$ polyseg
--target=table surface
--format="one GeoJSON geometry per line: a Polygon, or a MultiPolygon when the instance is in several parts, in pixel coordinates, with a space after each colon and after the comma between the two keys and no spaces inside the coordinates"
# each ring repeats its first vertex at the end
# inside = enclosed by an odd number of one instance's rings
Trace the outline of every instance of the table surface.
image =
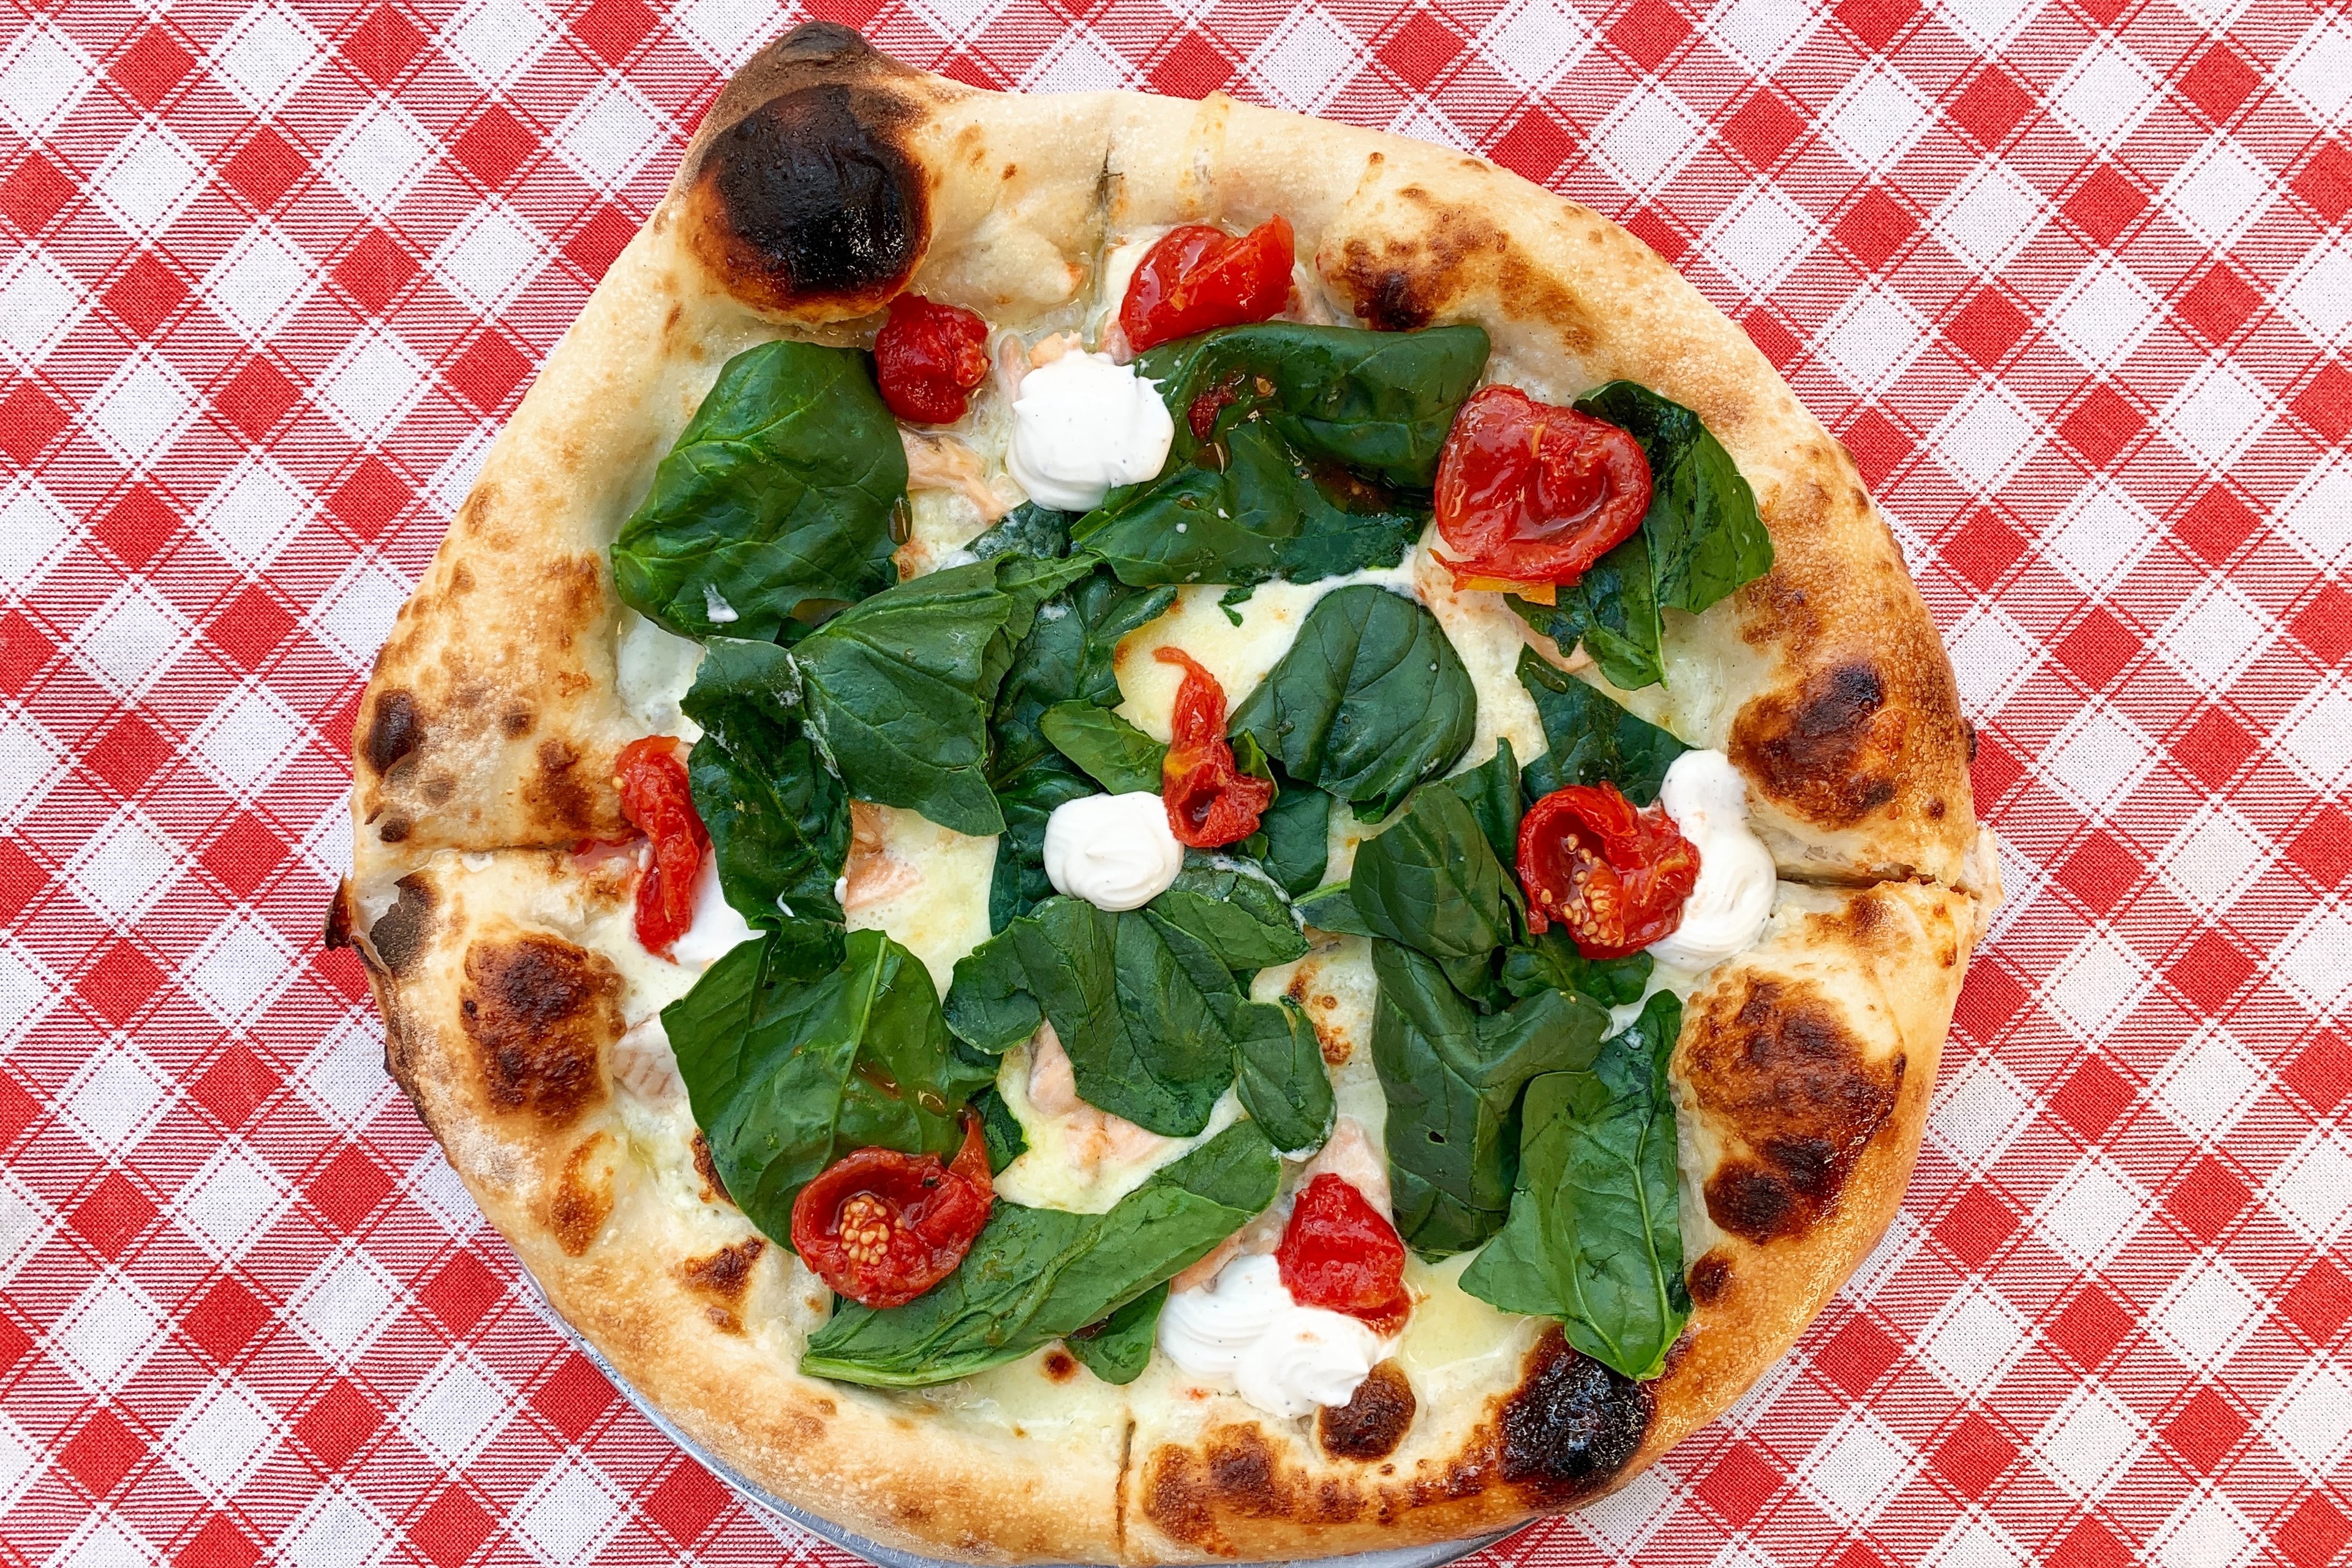
{"type": "MultiPolygon", "coordinates": [[[[1234,95],[1476,149],[1627,224],[1739,321],[1860,460],[1947,635],[1979,735],[1978,805],[2001,834],[2010,900],[1969,978],[1912,1194],[1880,1251],[1749,1398],[1612,1501],[1499,1546],[1491,1561],[1758,1563],[2328,1563],[2352,1538],[2347,1000],[2352,1000],[2352,702],[2350,252],[2352,24],[2294,0],[1528,0],[1456,5],[827,0],[899,57],[985,84],[1234,95]]],[[[658,193],[724,75],[800,12],[742,0],[382,0],[0,5],[0,1563],[771,1562],[839,1556],[742,1504],[639,1418],[548,1321],[380,1066],[381,1033],[355,963],[320,950],[320,914],[348,851],[346,742],[368,661],[520,388],[658,193]]]]}

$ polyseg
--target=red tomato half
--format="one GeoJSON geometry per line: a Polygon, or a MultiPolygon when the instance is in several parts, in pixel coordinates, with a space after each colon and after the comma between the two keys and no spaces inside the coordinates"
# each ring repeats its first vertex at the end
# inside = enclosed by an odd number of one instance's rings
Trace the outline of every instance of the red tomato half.
{"type": "Polygon", "coordinates": [[[667,736],[652,736],[631,742],[617,756],[615,767],[623,813],[631,825],[650,840],[654,856],[636,889],[635,925],[639,941],[648,951],[667,957],[670,946],[692,925],[701,859],[709,840],[693,802],[687,769],[679,754],[679,742],[667,736]]]}
{"type": "Polygon", "coordinates": [[[1225,326],[1266,321],[1280,312],[1287,301],[1295,259],[1295,238],[1287,220],[1278,215],[1239,238],[1206,226],[1188,225],[1171,230],[1150,247],[1129,279],[1118,318],[1130,347],[1137,352],[1171,341],[1225,326]]]}
{"type": "Polygon", "coordinates": [[[1539,404],[1515,388],[1497,385],[1483,389],[1462,405],[1443,450],[1433,494],[1439,532],[1455,558],[1446,562],[1460,585],[1570,584],[1601,555],[1636,531],[1651,501],[1651,472],[1641,446],[1629,432],[1571,409],[1539,404]]]}
{"type": "Polygon", "coordinates": [[[1537,802],[1522,819],[1517,848],[1517,871],[1528,900],[1528,927],[1538,934],[1558,921],[1585,957],[1605,959],[1627,956],[1675,931],[1698,876],[1701,858],[1661,806],[1638,810],[1611,784],[1563,787],[1537,802]]]}
{"type": "Polygon", "coordinates": [[[793,1207],[792,1242],[802,1259],[838,1294],[877,1310],[898,1306],[919,1296],[955,1269],[982,1229],[992,1207],[993,1189],[980,1121],[969,1117],[965,1140],[951,1164],[932,1154],[915,1155],[876,1147],[857,1150],[836,1162],[802,1189],[793,1207]]]}
{"type": "Polygon", "coordinates": [[[975,312],[938,303],[917,295],[901,295],[891,301],[887,321],[877,336],[875,350],[878,386],[886,404],[898,418],[918,423],[949,424],[962,417],[969,405],[969,394],[985,379],[991,366],[986,348],[987,322],[975,312]]]}
{"type": "Polygon", "coordinates": [[[1276,1251],[1281,1279],[1296,1301],[1360,1317],[1387,1334],[1395,1332],[1410,1311],[1411,1300],[1402,1282],[1405,1250],[1396,1229],[1351,1184],[1335,1173],[1317,1174],[1301,1191],[1276,1251]]]}
{"type": "Polygon", "coordinates": [[[1163,763],[1163,797],[1172,833],[1179,842],[1196,848],[1212,848],[1241,841],[1257,830],[1262,814],[1274,798],[1273,781],[1239,773],[1225,732],[1226,705],[1221,685],[1213,675],[1180,649],[1163,647],[1154,652],[1160,661],[1181,666],[1185,671],[1173,711],[1171,742],[1163,763]]]}

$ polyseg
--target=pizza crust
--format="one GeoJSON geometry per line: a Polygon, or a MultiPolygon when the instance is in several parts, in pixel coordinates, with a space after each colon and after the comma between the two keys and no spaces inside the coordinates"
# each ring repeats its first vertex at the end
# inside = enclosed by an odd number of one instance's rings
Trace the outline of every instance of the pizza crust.
{"type": "Polygon", "coordinates": [[[376,666],[355,734],[355,877],[339,897],[330,935],[359,945],[388,1025],[387,1065],[552,1303],[692,1439],[762,1486],[877,1540],[976,1561],[1138,1562],[1318,1555],[1472,1535],[1601,1496],[1730,1404],[1782,1353],[1876,1241],[1903,1196],[1966,957],[1999,890],[1972,817],[1966,729],[1936,630],[1851,462],[1740,333],[1661,260],[1613,225],[1472,157],[1231,102],[987,94],[905,69],[840,28],[811,24],[768,48],[721,93],[662,206],[616,262],[509,425],[376,666]],[[1784,882],[1764,942],[1706,977],[1677,1047],[1696,1316],[1655,1384],[1610,1383],[1533,1320],[1505,1321],[1468,1373],[1407,1352],[1341,1422],[1271,1423],[1228,1396],[1191,1397],[1163,1364],[1118,1395],[1052,1352],[932,1394],[887,1394],[803,1379],[791,1369],[823,1295],[697,1173],[677,1110],[658,1114],[614,1068],[623,1033],[676,986],[626,934],[627,876],[566,854],[580,841],[625,836],[611,779],[613,753],[643,731],[616,692],[609,544],[728,356],[780,332],[850,342],[908,286],[1034,332],[1078,323],[1101,306],[1103,248],[1186,220],[1250,225],[1279,210],[1298,233],[1309,309],[1388,329],[1475,320],[1495,339],[1494,375],[1555,400],[1622,375],[1698,410],[1754,486],[1779,556],[1772,574],[1676,629],[1670,686],[1622,696],[1628,706],[1736,759],[1782,873],[1839,888],[1784,882]]]}

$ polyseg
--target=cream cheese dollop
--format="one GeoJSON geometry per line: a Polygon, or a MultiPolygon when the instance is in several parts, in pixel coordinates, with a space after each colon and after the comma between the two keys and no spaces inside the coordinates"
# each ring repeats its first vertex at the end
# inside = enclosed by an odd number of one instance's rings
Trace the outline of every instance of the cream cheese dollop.
{"type": "Polygon", "coordinates": [[[1162,796],[1150,791],[1082,797],[1056,806],[1048,818],[1043,847],[1044,868],[1056,890],[1113,913],[1140,908],[1171,886],[1183,865],[1183,848],[1172,834],[1162,796]]]}
{"type": "Polygon", "coordinates": [[[1278,1259],[1270,1254],[1253,1254],[1232,1260],[1207,1286],[1171,1293],[1162,1310],[1157,1331],[1158,1346],[1184,1374],[1206,1383],[1231,1384],[1247,1404],[1281,1419],[1306,1415],[1318,1407],[1346,1405],[1388,1347],[1366,1323],[1346,1314],[1297,1304],[1280,1280],[1278,1259]]]}
{"type": "Polygon", "coordinates": [[[1173,421],[1151,382],[1106,354],[1069,352],[1024,374],[1013,410],[1013,430],[1005,467],[1035,502],[1063,510],[1086,511],[1099,506],[1111,487],[1152,479],[1162,468],[1173,440],[1173,421]]]}
{"type": "Polygon", "coordinates": [[[1754,944],[1769,918],[1776,888],[1776,870],[1770,853],[1748,826],[1745,781],[1722,751],[1694,749],[1682,753],[1667,769],[1660,792],[1660,805],[1698,852],[1701,870],[1676,931],[1647,949],[1660,963],[1696,972],[1708,969],[1754,944]]]}
{"type": "Polygon", "coordinates": [[[674,942],[669,954],[679,965],[698,971],[704,970],[742,942],[752,940],[758,935],[722,894],[715,854],[705,853],[697,878],[695,915],[691,926],[674,942]]]}

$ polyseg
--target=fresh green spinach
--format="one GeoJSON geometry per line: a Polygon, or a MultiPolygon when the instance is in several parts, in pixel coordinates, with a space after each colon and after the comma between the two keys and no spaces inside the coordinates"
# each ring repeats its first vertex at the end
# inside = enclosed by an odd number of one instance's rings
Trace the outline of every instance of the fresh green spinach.
{"type": "Polygon", "coordinates": [[[1506,1310],[1557,1318],[1571,1345],[1633,1379],[1654,1378],[1690,1313],[1680,1229],[1675,1116],[1666,1068],[1680,1030],[1681,1005],[1672,993],[1659,992],[1628,1029],[1605,1043],[1590,1070],[1546,1073],[1532,1079],[1526,1091],[1520,1163],[1507,1222],[1461,1278],[1463,1289],[1506,1310]]]}
{"type": "Polygon", "coordinates": [[[1560,592],[1556,608],[1513,600],[1515,609],[1566,651],[1580,641],[1612,684],[1629,691],[1664,679],[1661,611],[1666,607],[1697,613],[1771,569],[1774,552],[1751,489],[1727,453],[1695,412],[1633,382],[1607,383],[1576,403],[1578,410],[1629,431],[1643,447],[1652,472],[1652,501],[1638,531],[1605,555],[1574,585],[1560,592]]]}
{"type": "Polygon", "coordinates": [[[1475,687],[1434,616],[1416,602],[1376,585],[1358,584],[1327,594],[1311,607],[1289,649],[1234,713],[1229,731],[1255,738],[1289,777],[1349,802],[1370,820],[1385,816],[1421,782],[1443,773],[1460,757],[1476,731],[1475,687]]]}
{"type": "Polygon", "coordinates": [[[1261,819],[1263,838],[1262,861],[1268,875],[1294,899],[1320,885],[1328,868],[1330,796],[1318,789],[1294,783],[1283,785],[1261,819]]]}
{"type": "Polygon", "coordinates": [[[675,634],[697,637],[724,635],[757,640],[787,638],[818,610],[864,598],[891,581],[891,510],[905,498],[907,469],[898,426],[879,395],[863,353],[782,340],[755,347],[730,360],[669,454],[657,466],[649,495],[623,525],[611,554],[620,599],[675,634]]]}
{"type": "Polygon", "coordinates": [[[1071,1354],[1100,1380],[1112,1385],[1132,1383],[1146,1368],[1156,1337],[1156,1325],[1170,1291],[1165,1280],[1114,1311],[1103,1321],[1066,1337],[1065,1343],[1071,1354]]]}
{"type": "Polygon", "coordinates": [[[1549,988],[1578,992],[1611,1008],[1640,1000],[1655,963],[1646,951],[1612,960],[1584,958],[1566,932],[1556,926],[1504,952],[1499,980],[1504,989],[1521,998],[1549,988]]]}
{"type": "Polygon", "coordinates": [[[1374,942],[1373,958],[1379,990],[1370,1048],[1389,1105],[1385,1136],[1399,1228],[1405,1240],[1426,1256],[1443,1256],[1478,1246],[1503,1226],[1508,1210],[1519,1139],[1517,1104],[1522,1086],[1538,1073],[1579,1070],[1591,1065],[1608,1024],[1607,1011],[1587,997],[1548,989],[1501,1012],[1481,1016],[1431,958],[1389,941],[1374,942]]]}
{"type": "Polygon", "coordinates": [[[1401,333],[1267,323],[1223,330],[1155,349],[1139,359],[1139,371],[1157,383],[1178,426],[1169,463],[1156,481],[1119,491],[1073,528],[1073,536],[1130,584],[1221,583],[1246,586],[1274,576],[1306,583],[1399,560],[1426,523],[1426,502],[1402,492],[1426,491],[1455,410],[1475,386],[1489,353],[1486,334],[1473,325],[1401,333]],[[1190,412],[1203,395],[1222,404],[1205,441],[1192,427],[1190,412]]]}
{"type": "Polygon", "coordinates": [[[1638,806],[1654,802],[1667,768],[1687,747],[1670,732],[1636,717],[1598,689],[1558,669],[1528,647],[1521,650],[1518,673],[1522,684],[1532,697],[1548,740],[1547,752],[1527,764],[1523,774],[1526,789],[1534,799],[1567,785],[1611,782],[1638,806]]]}
{"type": "Polygon", "coordinates": [[[663,1010],[662,1018],[698,1124],[730,1196],[758,1228],[780,1241],[790,1237],[792,1203],[803,1184],[852,1149],[873,1146],[950,1157],[961,1141],[959,1110],[992,1081],[993,1069],[960,1054],[946,1027],[933,983],[920,960],[879,931],[837,933],[805,921],[738,946],[711,966],[686,996],[663,1010]]]}
{"type": "Polygon", "coordinates": [[[1369,933],[1412,948],[1440,963],[1455,985],[1491,1001],[1490,955],[1514,940],[1518,926],[1517,888],[1497,859],[1477,816],[1449,782],[1425,785],[1415,793],[1394,822],[1360,847],[1348,887],[1355,913],[1369,933]]]}
{"type": "Polygon", "coordinates": [[[1496,752],[1484,763],[1446,779],[1444,783],[1465,801],[1507,878],[1517,867],[1518,832],[1522,815],[1521,774],[1509,738],[1498,735],[1496,752]]]}
{"type": "Polygon", "coordinates": [[[997,835],[1005,826],[988,778],[988,718],[1019,640],[1027,635],[1039,604],[1087,567],[1085,563],[1045,563],[1010,554],[921,576],[851,606],[803,639],[793,651],[810,734],[854,796],[915,810],[943,827],[975,836],[997,835]]]}
{"type": "Polygon", "coordinates": [[[1162,765],[1168,749],[1109,709],[1084,700],[1072,700],[1047,710],[1039,723],[1044,734],[1060,752],[1112,794],[1159,793],[1162,781],[1162,765]]]}
{"type": "Polygon", "coordinates": [[[1263,1131],[1244,1121],[1161,1170],[1103,1215],[1030,1208],[1001,1200],[963,1262],[942,1283],[904,1306],[879,1310],[846,1302],[813,1335],[799,1367],[804,1374],[875,1386],[915,1387],[951,1381],[1013,1360],[1102,1321],[1195,1261],[1270,1205],[1278,1187],[1280,1163],[1263,1131]]]}
{"type": "Polygon", "coordinates": [[[846,795],[803,731],[789,654],[774,644],[713,637],[681,707],[705,731],[689,754],[688,774],[697,810],[708,829],[723,894],[748,922],[765,928],[787,919],[842,920],[834,888],[846,860],[850,831],[846,795]]]}
{"type": "Polygon", "coordinates": [[[1295,1154],[1318,1148],[1328,1137],[1336,1110],[1335,1095],[1316,1032],[1303,1010],[1285,997],[1271,1005],[1245,1002],[1220,1004],[1236,1044],[1238,1096],[1244,1109],[1279,1150],[1295,1154]]]}

